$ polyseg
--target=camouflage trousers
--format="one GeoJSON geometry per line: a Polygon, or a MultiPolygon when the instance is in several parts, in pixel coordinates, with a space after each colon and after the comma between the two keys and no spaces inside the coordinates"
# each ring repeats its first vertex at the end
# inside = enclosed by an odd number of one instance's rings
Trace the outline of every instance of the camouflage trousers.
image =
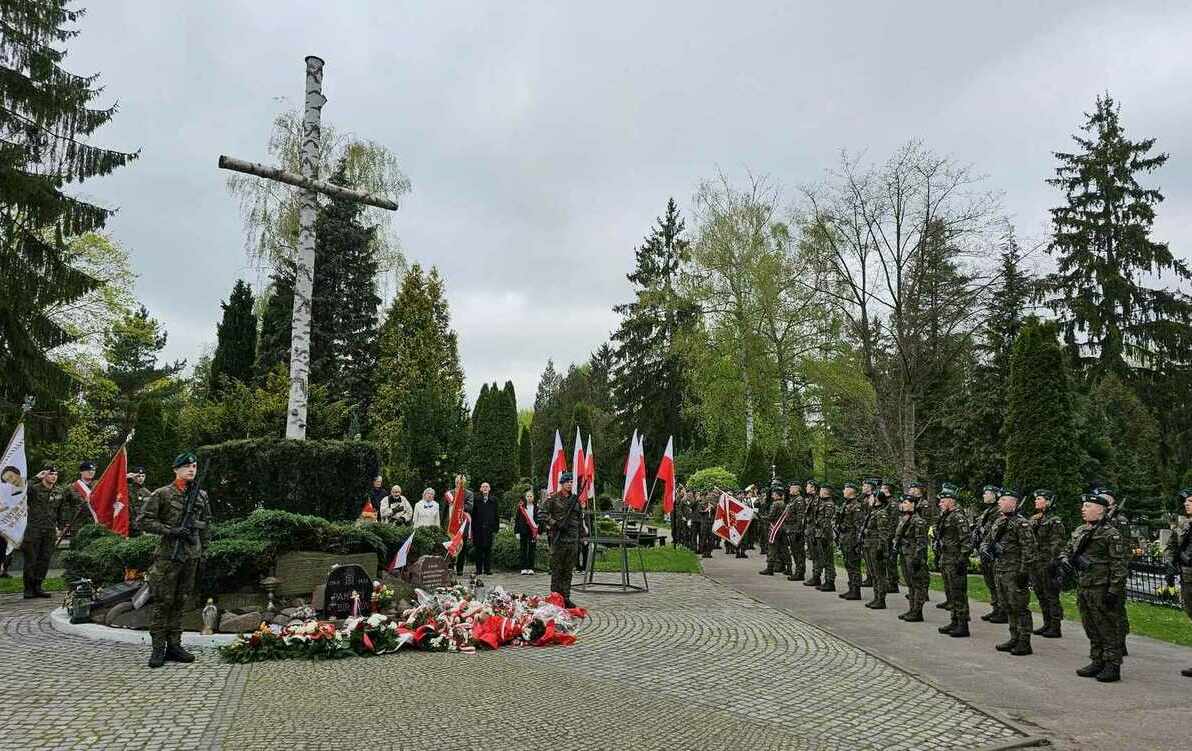
{"type": "Polygon", "coordinates": [[[1057,623],[1063,619],[1063,609],[1060,600],[1060,591],[1054,578],[1050,575],[1047,564],[1038,564],[1033,566],[1030,573],[1031,585],[1039,604],[1043,619],[1045,624],[1057,623]]]}
{"type": "Polygon", "coordinates": [[[855,541],[855,534],[845,536],[845,542],[841,548],[843,561],[848,577],[850,589],[855,585],[860,587],[862,562],[862,550],[860,544],[855,541]]]}
{"type": "Polygon", "coordinates": [[[907,583],[909,591],[908,596],[910,610],[920,609],[927,600],[927,593],[929,586],[930,576],[925,559],[909,559],[905,556],[899,556],[902,574],[907,583]]]}
{"type": "Polygon", "coordinates": [[[949,557],[945,554],[940,557],[940,571],[946,594],[946,601],[955,620],[959,622],[966,622],[970,620],[969,602],[967,593],[968,589],[967,560],[949,557]],[[962,562],[966,568],[962,574],[961,567],[962,562]]]}
{"type": "Polygon", "coordinates": [[[1123,638],[1120,628],[1119,616],[1115,610],[1107,609],[1103,601],[1107,589],[1103,586],[1077,590],[1077,603],[1085,632],[1090,644],[1090,659],[1094,662],[1102,662],[1120,666],[1122,659],[1121,646],[1123,638]]]}
{"type": "Polygon", "coordinates": [[[884,604],[889,585],[888,580],[888,567],[886,563],[886,551],[885,544],[875,546],[868,546],[865,550],[865,564],[873,585],[874,596],[873,601],[884,604]]]}
{"type": "Polygon", "coordinates": [[[49,567],[55,541],[55,531],[52,527],[43,529],[28,529],[22,542],[21,548],[24,562],[23,578],[24,590],[27,594],[41,588],[49,567]]]}
{"type": "Polygon", "coordinates": [[[789,555],[793,562],[792,575],[797,578],[802,579],[805,577],[806,565],[806,550],[804,534],[802,530],[788,530],[786,534],[787,545],[789,555]]]}
{"type": "Polygon", "coordinates": [[[165,639],[172,643],[178,643],[181,633],[181,618],[187,600],[194,588],[198,565],[198,559],[175,561],[160,559],[154,562],[148,574],[148,579],[153,600],[153,611],[150,623],[150,634],[156,639],[165,639]]]}
{"type": "Polygon", "coordinates": [[[995,570],[995,577],[999,591],[999,598],[1007,618],[1011,639],[1020,643],[1029,644],[1033,628],[1033,618],[1029,606],[1030,591],[1028,586],[1018,586],[1018,573],[1015,569],[995,570]]]}
{"type": "Polygon", "coordinates": [[[786,536],[784,531],[780,531],[773,543],[768,543],[767,554],[767,570],[774,573],[790,573],[790,555],[787,546],[786,536]]]}
{"type": "Polygon", "coordinates": [[[896,555],[887,554],[885,558],[886,574],[886,592],[898,592],[899,580],[899,576],[900,572],[896,555]]]}
{"type": "Polygon", "coordinates": [[[569,602],[573,576],[578,556],[578,542],[574,540],[559,540],[551,547],[550,556],[550,562],[551,580],[550,591],[561,594],[569,602]]]}
{"type": "Polygon", "coordinates": [[[835,544],[833,538],[829,537],[818,538],[819,558],[817,569],[817,573],[822,572],[822,578],[825,585],[834,584],[836,575],[835,560],[835,544]]]}
{"type": "Polygon", "coordinates": [[[1003,600],[997,584],[997,579],[994,572],[994,564],[982,561],[980,567],[981,573],[990,596],[991,604],[994,612],[1000,612],[1004,609],[1003,600]]]}

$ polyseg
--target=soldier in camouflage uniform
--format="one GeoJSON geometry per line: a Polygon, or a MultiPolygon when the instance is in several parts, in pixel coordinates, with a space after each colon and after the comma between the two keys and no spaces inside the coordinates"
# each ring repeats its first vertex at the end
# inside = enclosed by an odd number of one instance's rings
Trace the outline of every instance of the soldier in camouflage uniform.
{"type": "Polygon", "coordinates": [[[889,558],[892,545],[892,538],[894,530],[894,522],[887,495],[879,492],[870,496],[868,513],[859,532],[865,554],[866,566],[873,581],[873,599],[864,605],[871,609],[886,609],[885,597],[888,589],[889,558]]]}
{"type": "MultiPolygon", "coordinates": [[[[989,537],[993,523],[998,517],[997,499],[1001,489],[993,485],[987,485],[983,487],[982,497],[983,509],[973,524],[973,549],[979,551],[989,537]]],[[[981,616],[981,620],[993,623],[1008,623],[994,573],[993,562],[982,557],[980,565],[982,575],[991,599],[992,611],[985,615],[981,616]]]]}
{"type": "Polygon", "coordinates": [[[834,488],[830,485],[825,483],[819,487],[819,499],[816,515],[818,531],[819,559],[819,567],[822,572],[822,583],[817,589],[823,592],[836,592],[835,583],[836,572],[834,559],[835,555],[835,545],[834,538],[837,509],[834,497],[834,488]]]}
{"type": "Polygon", "coordinates": [[[147,576],[153,599],[153,613],[150,625],[152,652],[148,663],[151,668],[161,667],[165,660],[186,663],[194,662],[194,656],[181,647],[181,616],[196,581],[198,565],[209,540],[210,509],[206,493],[200,490],[193,499],[191,527],[183,528],[188,493],[195,478],[197,459],[193,453],[183,453],[174,460],[175,481],[153,492],[141,508],[137,524],[141,531],[162,536],[154,552],[154,561],[147,576]]]}
{"type": "Polygon", "coordinates": [[[861,574],[862,550],[859,535],[865,512],[858,494],[858,486],[852,482],[846,482],[843,487],[844,503],[837,516],[836,537],[841,550],[848,579],[848,589],[839,595],[842,600],[861,600],[861,574]]]}
{"type": "Polygon", "coordinates": [[[768,508],[768,516],[758,520],[760,524],[755,523],[768,543],[767,567],[759,573],[763,575],[773,575],[778,572],[790,574],[790,556],[786,544],[785,525],[789,523],[790,515],[785,501],[783,486],[776,482],[771,486],[768,508]]]}
{"type": "Polygon", "coordinates": [[[1119,600],[1124,598],[1124,589],[1128,571],[1127,551],[1120,533],[1106,518],[1108,499],[1105,495],[1087,494],[1082,497],[1081,514],[1085,524],[1074,531],[1060,562],[1061,569],[1074,575],[1076,579],[1078,607],[1085,632],[1090,644],[1090,663],[1075,672],[1082,677],[1093,677],[1102,683],[1119,681],[1122,658],[1121,648],[1120,620],[1117,614],[1119,600]]]}
{"type": "Polygon", "coordinates": [[[909,622],[923,622],[922,610],[930,580],[930,576],[927,565],[928,529],[927,521],[920,515],[916,497],[908,493],[902,496],[899,508],[902,514],[894,533],[893,546],[901,565],[902,574],[908,585],[908,612],[898,615],[899,619],[909,622]]]}
{"type": "Polygon", "coordinates": [[[1036,489],[1033,494],[1036,512],[1031,518],[1030,523],[1038,551],[1038,560],[1031,570],[1031,585],[1040,606],[1043,622],[1041,627],[1034,630],[1033,634],[1047,638],[1060,638],[1063,613],[1057,577],[1058,561],[1067,544],[1068,537],[1062,520],[1052,510],[1055,496],[1054,492],[1046,489],[1036,489]]]}
{"type": "Polygon", "coordinates": [[[551,590],[562,595],[567,607],[573,607],[570,597],[573,576],[576,566],[582,522],[582,509],[572,489],[573,477],[572,472],[564,472],[560,475],[558,491],[548,499],[546,511],[550,544],[551,590]]]}
{"type": "MultiPolygon", "coordinates": [[[[895,493],[891,482],[887,480],[882,483],[879,488],[879,493],[884,494],[890,509],[890,533],[891,539],[899,519],[899,498],[895,493]]],[[[886,575],[886,593],[899,593],[899,583],[900,573],[898,569],[898,560],[895,550],[886,557],[887,570],[886,575]]]]}
{"type": "Polygon", "coordinates": [[[804,539],[807,551],[807,556],[811,563],[810,575],[804,582],[804,586],[822,587],[820,560],[820,526],[818,520],[820,508],[818,500],[818,484],[813,479],[805,482],[806,511],[804,518],[804,539]]]}
{"type": "MultiPolygon", "coordinates": [[[[1118,531],[1121,536],[1126,554],[1127,567],[1134,558],[1134,553],[1136,542],[1131,531],[1129,519],[1123,514],[1121,505],[1116,498],[1117,494],[1112,488],[1102,485],[1093,492],[1105,497],[1108,502],[1107,523],[1112,524],[1118,531]]],[[[1120,651],[1123,656],[1128,656],[1128,649],[1126,645],[1126,638],[1130,632],[1130,627],[1126,605],[1126,598],[1123,584],[1122,595],[1118,603],[1117,615],[1119,620],[1119,632],[1121,640],[1120,651]]]]}
{"type": "Polygon", "coordinates": [[[715,541],[712,531],[714,518],[714,509],[711,499],[711,492],[705,492],[698,504],[698,520],[699,552],[703,558],[711,558],[713,546],[715,541]]]}
{"type": "Polygon", "coordinates": [[[968,637],[970,616],[967,592],[969,555],[971,551],[971,539],[968,516],[958,506],[957,489],[954,485],[943,483],[938,498],[940,513],[936,521],[934,545],[935,559],[943,579],[947,595],[946,600],[952,615],[950,623],[938,629],[940,633],[955,637],[968,637]]]}
{"type": "MultiPolygon", "coordinates": [[[[862,481],[860,501],[862,508],[862,527],[873,505],[872,497],[879,482],[873,478],[866,478],[862,481]]],[[[864,567],[864,575],[861,587],[873,587],[872,572],[869,561],[862,544],[861,551],[864,567]]],[[[862,540],[860,528],[858,534],[858,542],[862,540]]]]}
{"type": "Polygon", "coordinates": [[[1032,655],[1031,640],[1033,621],[1029,605],[1029,573],[1037,558],[1034,539],[1029,522],[1017,512],[1021,496],[1017,490],[1002,488],[998,501],[999,515],[992,525],[988,539],[982,543],[981,558],[993,564],[995,578],[1009,627],[1010,636],[1007,641],[996,645],[996,649],[1017,656],[1032,655]]]}
{"type": "Polygon", "coordinates": [[[129,529],[129,536],[133,537],[139,535],[139,530],[136,525],[139,512],[152,493],[144,484],[146,479],[146,473],[143,466],[135,466],[127,478],[132,481],[129,486],[129,518],[130,522],[129,529]]]}
{"type": "MultiPolygon", "coordinates": [[[[1170,535],[1165,551],[1167,562],[1166,583],[1168,587],[1174,587],[1176,576],[1180,578],[1181,600],[1185,614],[1192,620],[1192,488],[1185,488],[1177,494],[1185,518],[1181,524],[1177,524],[1170,535]]],[[[1192,678],[1192,667],[1181,669],[1181,675],[1192,678]]]]}
{"type": "MultiPolygon", "coordinates": [[[[761,554],[767,556],[769,555],[768,533],[758,525],[751,524],[747,532],[756,543],[761,554]]],[[[763,519],[768,518],[771,504],[770,496],[765,494],[760,494],[755,498],[754,513],[756,519],[763,519]]]]}
{"type": "Polygon", "coordinates": [[[805,578],[807,558],[805,543],[807,506],[807,501],[802,492],[801,486],[797,483],[791,483],[788,488],[788,493],[786,497],[786,507],[788,511],[788,519],[785,525],[788,552],[793,562],[793,567],[787,578],[791,581],[801,581],[805,578]]]}
{"type": "Polygon", "coordinates": [[[33,481],[28,483],[26,491],[27,507],[26,530],[21,546],[24,567],[23,571],[24,599],[51,598],[51,594],[44,592],[43,585],[56,541],[56,528],[61,500],[56,484],[58,477],[57,470],[51,465],[46,465],[33,481]]]}
{"type": "Polygon", "coordinates": [[[80,463],[78,480],[62,489],[62,493],[59,514],[59,522],[64,538],[71,540],[80,528],[94,522],[90,509],[89,496],[97,466],[88,460],[80,463]]]}

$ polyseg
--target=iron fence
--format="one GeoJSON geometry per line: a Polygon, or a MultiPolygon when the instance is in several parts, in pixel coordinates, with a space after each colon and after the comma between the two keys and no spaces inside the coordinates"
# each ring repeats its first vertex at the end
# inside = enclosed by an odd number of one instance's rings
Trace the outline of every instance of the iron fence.
{"type": "Polygon", "coordinates": [[[1130,563],[1126,587],[1127,600],[1175,608],[1181,607],[1179,596],[1179,577],[1177,574],[1175,588],[1169,588],[1166,581],[1167,573],[1166,563],[1162,558],[1150,555],[1145,555],[1133,559],[1130,563]]]}

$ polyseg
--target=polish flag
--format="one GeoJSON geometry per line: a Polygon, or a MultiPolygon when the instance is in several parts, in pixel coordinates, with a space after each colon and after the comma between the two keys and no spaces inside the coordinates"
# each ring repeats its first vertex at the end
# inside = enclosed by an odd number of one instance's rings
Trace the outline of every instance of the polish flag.
{"type": "Polygon", "coordinates": [[[90,493],[88,500],[89,505],[96,522],[118,534],[127,537],[129,533],[129,495],[127,483],[127,457],[125,447],[122,445],[90,493]]]}
{"type": "Polygon", "coordinates": [[[556,430],[554,446],[551,463],[548,475],[548,494],[552,495],[558,492],[559,488],[559,477],[566,469],[566,459],[560,433],[556,430]]]}
{"type": "Polygon", "coordinates": [[[414,537],[414,533],[411,534],[398,550],[386,569],[390,574],[406,566],[414,537]]]}
{"type": "Polygon", "coordinates": [[[588,483],[587,490],[585,497],[580,499],[582,505],[587,506],[587,501],[595,498],[595,462],[591,435],[589,435],[585,454],[586,458],[586,464],[584,473],[588,483]]]}
{"type": "Polygon", "coordinates": [[[453,536],[460,531],[464,515],[466,499],[466,492],[464,488],[464,479],[462,474],[456,476],[456,485],[455,490],[451,497],[452,498],[447,533],[453,536]]]}
{"type": "Polygon", "coordinates": [[[446,548],[446,552],[449,557],[455,558],[461,550],[463,544],[465,531],[461,528],[458,532],[453,535],[450,540],[443,543],[444,547],[446,548]]]}
{"type": "MultiPolygon", "coordinates": [[[[583,442],[579,426],[577,424],[576,436],[575,440],[572,465],[574,469],[574,485],[577,490],[582,486],[586,469],[586,462],[583,442]]],[[[585,504],[585,498],[581,497],[579,499],[581,505],[585,504]]]]}
{"type": "Polygon", "coordinates": [[[656,478],[664,481],[663,511],[668,514],[673,511],[675,499],[675,471],[673,453],[673,435],[668,440],[665,451],[658,468],[656,478]]]}
{"type": "Polygon", "coordinates": [[[644,446],[641,438],[635,429],[626,466],[626,476],[623,499],[626,506],[642,512],[646,505],[646,470],[643,452],[644,446]]]}

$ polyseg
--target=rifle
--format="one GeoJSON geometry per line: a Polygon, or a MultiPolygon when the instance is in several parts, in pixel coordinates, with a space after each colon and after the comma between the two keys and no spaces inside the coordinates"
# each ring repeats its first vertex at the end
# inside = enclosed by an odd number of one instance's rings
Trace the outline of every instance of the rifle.
{"type": "Polygon", "coordinates": [[[195,534],[195,513],[200,490],[200,482],[199,477],[197,473],[195,479],[189,482],[185,496],[183,516],[178,526],[186,535],[179,535],[174,538],[174,544],[171,554],[170,561],[177,562],[183,560],[182,551],[184,542],[193,541],[195,534]]]}
{"type": "Polygon", "coordinates": [[[1070,556],[1066,554],[1060,557],[1057,563],[1055,582],[1062,591],[1070,591],[1075,584],[1075,573],[1087,569],[1090,563],[1084,553],[1097,529],[1107,522],[1108,517],[1104,516],[1098,520],[1082,538],[1070,556]]]}
{"type": "MultiPolygon", "coordinates": [[[[566,519],[574,511],[575,507],[582,495],[587,490],[586,477],[580,479],[578,492],[573,495],[571,502],[562,518],[566,519]]],[[[561,536],[562,531],[561,527],[556,528],[552,527],[549,543],[552,548],[561,536]]]]}

